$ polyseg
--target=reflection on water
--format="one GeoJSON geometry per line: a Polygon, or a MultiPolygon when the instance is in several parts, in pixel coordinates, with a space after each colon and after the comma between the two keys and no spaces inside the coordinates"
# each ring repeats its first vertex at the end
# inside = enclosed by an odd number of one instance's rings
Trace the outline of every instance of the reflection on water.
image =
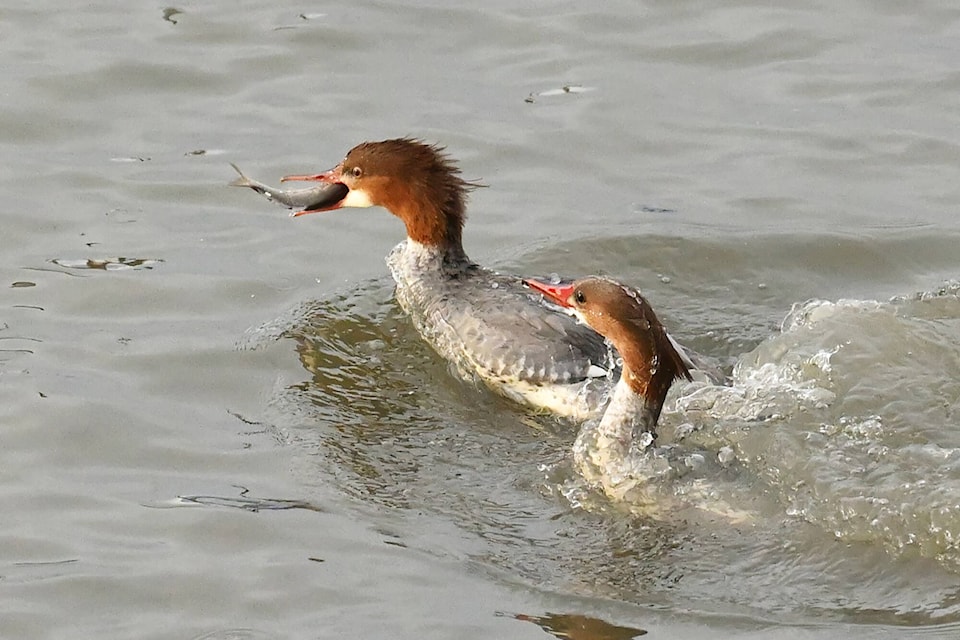
{"type": "Polygon", "coordinates": [[[280,636],[254,629],[242,628],[236,629],[225,629],[203,634],[192,640],[277,640],[280,636]]]}
{"type": "Polygon", "coordinates": [[[531,622],[539,626],[546,632],[558,638],[570,640],[627,640],[648,634],[645,630],[614,625],[599,619],[587,616],[575,614],[562,614],[548,613],[542,616],[536,616],[521,614],[513,614],[514,619],[531,622]]]}
{"type": "Polygon", "coordinates": [[[531,418],[519,407],[450,375],[446,364],[423,343],[392,300],[390,283],[381,279],[302,307],[258,336],[291,338],[310,379],[280,392],[273,406],[305,459],[304,484],[334,486],[368,506],[400,518],[403,543],[441,553],[465,553],[488,572],[506,573],[542,587],[639,603],[658,603],[724,613],[779,615],[798,622],[809,616],[900,624],[960,622],[960,590],[956,585],[958,519],[953,497],[960,494],[957,441],[950,419],[959,399],[960,300],[953,289],[892,302],[811,302],[796,306],[779,332],[739,359],[731,386],[680,385],[673,391],[664,416],[662,451],[675,472],[656,480],[660,493],[676,500],[673,512],[646,518],[591,491],[575,473],[568,457],[576,426],[546,417],[531,418]],[[454,525],[456,543],[421,531],[425,519],[441,529],[454,525]]]}
{"type": "Polygon", "coordinates": [[[134,269],[151,269],[164,261],[160,259],[136,258],[118,257],[114,258],[67,259],[54,259],[50,261],[65,268],[76,269],[94,269],[112,271],[134,269]]]}
{"type": "Polygon", "coordinates": [[[164,508],[209,506],[235,508],[256,513],[262,511],[277,510],[300,509],[320,512],[322,508],[314,504],[301,500],[292,499],[260,498],[248,496],[249,490],[244,487],[237,487],[240,491],[240,497],[205,495],[189,495],[179,496],[174,500],[148,505],[155,508],[164,508]]]}

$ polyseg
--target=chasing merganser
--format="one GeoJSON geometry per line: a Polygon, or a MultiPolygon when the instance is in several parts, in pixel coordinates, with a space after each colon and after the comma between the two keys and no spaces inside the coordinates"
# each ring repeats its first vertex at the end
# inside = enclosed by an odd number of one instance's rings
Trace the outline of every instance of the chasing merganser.
{"type": "Polygon", "coordinates": [[[555,303],[569,310],[580,320],[611,341],[623,358],[622,374],[615,386],[609,403],[599,422],[586,424],[579,434],[574,447],[574,460],[585,479],[592,484],[600,486],[609,496],[620,497],[637,484],[637,479],[622,471],[632,446],[643,449],[650,445],[656,437],[656,427],[665,398],[674,380],[684,379],[692,380],[689,363],[660,322],[649,304],[639,291],[604,277],[588,277],[570,284],[556,285],[532,279],[525,280],[526,284],[555,303]]]}
{"type": "Polygon", "coordinates": [[[617,354],[597,332],[542,301],[542,296],[532,294],[517,276],[506,276],[480,266],[468,258],[461,243],[467,193],[480,185],[462,179],[459,169],[441,147],[406,138],[364,143],[353,148],[339,165],[321,174],[285,176],[281,181],[317,181],[331,185],[327,199],[313,202],[310,208],[293,216],[348,207],[382,206],[404,222],[408,238],[393,249],[386,259],[396,283],[396,298],[423,337],[466,379],[478,378],[496,392],[520,402],[580,421],[599,414],[618,373],[617,354]]]}

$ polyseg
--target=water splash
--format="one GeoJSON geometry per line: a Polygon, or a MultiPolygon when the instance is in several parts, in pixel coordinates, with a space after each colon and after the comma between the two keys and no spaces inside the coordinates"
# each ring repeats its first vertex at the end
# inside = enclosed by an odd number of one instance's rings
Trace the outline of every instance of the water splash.
{"type": "Polygon", "coordinates": [[[882,302],[871,300],[809,301],[795,305],[783,320],[781,332],[738,360],[728,388],[698,382],[681,387],[665,411],[666,419],[683,423],[672,433],[679,442],[717,452],[716,459],[723,465],[735,464],[748,471],[778,499],[783,514],[821,527],[839,540],[876,543],[897,555],[915,551],[960,571],[960,442],[954,418],[960,405],[960,286],[948,285],[938,290],[882,302]]]}

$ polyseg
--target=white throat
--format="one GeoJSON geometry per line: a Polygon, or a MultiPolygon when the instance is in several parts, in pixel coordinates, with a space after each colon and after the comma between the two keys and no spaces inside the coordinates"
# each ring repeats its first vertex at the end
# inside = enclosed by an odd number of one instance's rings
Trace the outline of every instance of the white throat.
{"type": "Polygon", "coordinates": [[[368,193],[361,189],[350,189],[345,197],[341,202],[341,207],[364,208],[370,207],[374,205],[368,193]]]}

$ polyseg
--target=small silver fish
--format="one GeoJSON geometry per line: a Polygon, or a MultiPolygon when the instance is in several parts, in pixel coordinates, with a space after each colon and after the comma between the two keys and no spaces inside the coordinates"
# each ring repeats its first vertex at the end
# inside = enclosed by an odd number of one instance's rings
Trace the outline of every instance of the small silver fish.
{"type": "Polygon", "coordinates": [[[314,211],[321,210],[340,201],[346,195],[347,187],[339,183],[321,183],[314,187],[302,189],[288,190],[276,189],[248,177],[235,164],[230,163],[240,176],[227,186],[247,187],[263,195],[269,200],[279,203],[291,209],[300,209],[306,211],[314,211]]]}

